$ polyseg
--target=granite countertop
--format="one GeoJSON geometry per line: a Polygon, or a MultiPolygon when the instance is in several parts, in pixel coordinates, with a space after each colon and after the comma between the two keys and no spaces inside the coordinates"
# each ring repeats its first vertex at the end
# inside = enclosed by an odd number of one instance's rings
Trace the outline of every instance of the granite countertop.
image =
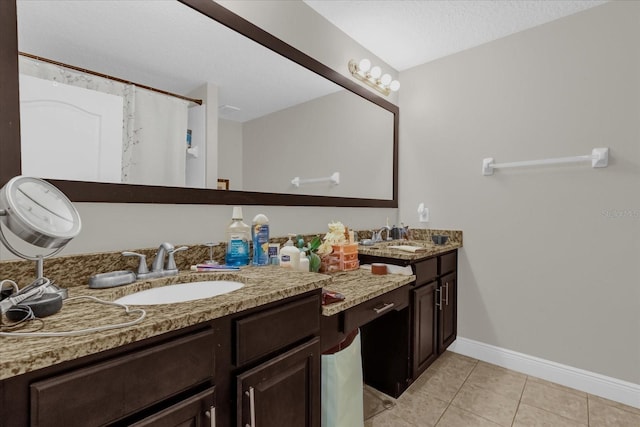
{"type": "MultiPolygon", "coordinates": [[[[140,323],[133,326],[75,336],[57,337],[0,337],[0,379],[6,378],[99,352],[231,314],[330,285],[332,276],[294,271],[273,266],[260,267],[247,267],[235,272],[202,273],[184,272],[177,276],[136,282],[132,284],[114,288],[97,290],[86,287],[69,287],[69,297],[92,296],[111,301],[128,294],[153,287],[169,284],[208,280],[235,280],[246,284],[243,288],[224,295],[182,303],[145,306],[146,318],[140,323]]],[[[97,303],[87,299],[65,301],[62,309],[57,313],[44,319],[44,328],[40,331],[53,332],[76,330],[130,321],[138,317],[137,312],[127,316],[121,308],[97,303]]]]}
{"type": "Polygon", "coordinates": [[[351,271],[334,273],[330,284],[326,285],[325,289],[341,293],[346,298],[342,301],[330,304],[322,307],[322,315],[327,316],[331,316],[383,294],[394,290],[414,281],[416,276],[412,275],[395,274],[379,275],[372,274],[370,270],[362,269],[351,271]]]}
{"type": "Polygon", "coordinates": [[[426,240],[396,240],[377,243],[371,246],[367,246],[359,245],[358,250],[359,254],[389,258],[407,261],[407,263],[411,263],[460,248],[462,247],[462,241],[450,238],[446,244],[438,245],[426,240]],[[418,248],[418,252],[409,252],[404,250],[389,248],[391,246],[408,246],[418,248]]]}
{"type": "MultiPolygon", "coordinates": [[[[396,274],[374,275],[368,270],[361,269],[329,275],[293,271],[274,266],[261,267],[244,267],[240,271],[208,273],[182,272],[177,276],[136,282],[132,284],[108,289],[90,289],[85,286],[73,286],[68,288],[70,298],[78,296],[93,296],[108,301],[112,301],[125,295],[149,288],[171,284],[208,280],[233,280],[246,284],[243,288],[224,295],[182,303],[143,306],[147,317],[141,322],[133,326],[66,337],[14,337],[0,336],[0,380],[35,370],[103,351],[221,317],[316,289],[322,288],[342,293],[346,300],[322,307],[322,315],[331,316],[375,297],[403,286],[415,280],[415,276],[396,274]]],[[[130,321],[136,318],[137,314],[126,315],[120,307],[105,305],[86,299],[65,301],[62,311],[44,319],[43,332],[71,331],[130,321]]],[[[461,247],[461,241],[437,246],[430,242],[413,243],[431,245],[425,253],[409,253],[384,248],[385,242],[376,249],[372,247],[359,247],[360,253],[413,261],[446,252],[461,247]]]]}

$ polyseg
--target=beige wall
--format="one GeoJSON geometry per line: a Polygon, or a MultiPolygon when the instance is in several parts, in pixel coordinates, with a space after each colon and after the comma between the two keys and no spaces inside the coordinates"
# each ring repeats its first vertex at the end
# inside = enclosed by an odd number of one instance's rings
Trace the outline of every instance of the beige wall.
{"type": "Polygon", "coordinates": [[[244,186],[243,177],[243,155],[244,149],[243,145],[242,124],[237,122],[223,119],[219,119],[218,124],[218,157],[215,161],[218,166],[218,177],[224,179],[229,179],[230,190],[243,190],[244,186]]]}
{"type": "Polygon", "coordinates": [[[640,384],[640,58],[640,2],[613,2],[401,73],[400,122],[400,220],[413,225],[418,200],[430,207],[433,228],[459,228],[464,230],[464,246],[459,259],[459,336],[640,384]],[[501,162],[590,154],[593,147],[610,147],[609,168],[595,169],[581,164],[502,170],[487,178],[481,174],[482,158],[492,157],[501,162]]]}
{"type": "Polygon", "coordinates": [[[250,121],[243,123],[243,189],[250,191],[257,191],[382,199],[391,199],[393,195],[393,147],[390,143],[393,138],[393,114],[346,90],[342,90],[250,121]],[[340,172],[340,182],[338,186],[327,182],[306,184],[296,188],[290,183],[294,177],[315,178],[331,176],[335,172],[340,172]]]}

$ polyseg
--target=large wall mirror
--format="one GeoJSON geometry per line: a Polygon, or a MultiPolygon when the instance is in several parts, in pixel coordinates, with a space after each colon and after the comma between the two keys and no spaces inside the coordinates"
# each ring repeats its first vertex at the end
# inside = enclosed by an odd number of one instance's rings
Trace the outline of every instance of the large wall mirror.
{"type": "Polygon", "coordinates": [[[2,128],[0,176],[2,183],[20,173],[50,179],[74,201],[166,203],[397,207],[398,108],[210,0],[189,0],[154,2],[93,2],[59,1],[38,2],[21,0],[1,7],[3,25],[0,30],[2,59],[2,128]],[[19,113],[20,140],[13,124],[19,113]],[[19,103],[13,92],[19,83],[19,103]],[[339,182],[315,179],[337,177],[339,182]]]}

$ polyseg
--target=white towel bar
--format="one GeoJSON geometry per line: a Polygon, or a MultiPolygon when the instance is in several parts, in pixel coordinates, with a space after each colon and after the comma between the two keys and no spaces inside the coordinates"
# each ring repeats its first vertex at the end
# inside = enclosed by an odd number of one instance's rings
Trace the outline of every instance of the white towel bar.
{"type": "Polygon", "coordinates": [[[330,177],[314,178],[302,179],[299,177],[295,177],[291,182],[294,186],[298,187],[303,184],[313,183],[326,182],[330,182],[335,185],[338,185],[340,181],[340,176],[339,172],[334,172],[330,177]]]}
{"type": "Polygon", "coordinates": [[[493,175],[494,169],[530,166],[545,165],[591,161],[593,168],[608,167],[608,148],[593,148],[591,155],[578,156],[546,159],[537,160],[502,163],[494,163],[494,158],[487,158],[483,159],[482,170],[484,176],[493,175]]]}

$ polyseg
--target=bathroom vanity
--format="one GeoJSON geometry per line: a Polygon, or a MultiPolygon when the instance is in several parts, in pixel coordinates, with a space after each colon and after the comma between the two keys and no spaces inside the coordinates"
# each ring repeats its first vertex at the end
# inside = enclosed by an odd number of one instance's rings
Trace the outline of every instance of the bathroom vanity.
{"type": "MultiPolygon", "coordinates": [[[[211,425],[210,418],[215,416],[221,425],[229,425],[229,417],[237,417],[245,426],[254,417],[278,420],[285,414],[292,425],[319,426],[319,330],[320,290],[318,289],[259,307],[216,319],[102,352],[5,379],[0,386],[2,397],[2,414],[0,425],[62,426],[117,425],[182,425],[187,419],[194,425],[211,425]]],[[[271,425],[263,420],[257,425],[271,425]]]]}
{"type": "MultiPolygon", "coordinates": [[[[146,287],[174,282],[236,279],[246,284],[242,289],[217,297],[183,303],[144,306],[148,317],[141,323],[131,327],[72,337],[22,338],[0,337],[2,356],[0,363],[0,426],[181,425],[188,420],[193,425],[210,425],[213,416],[219,426],[250,424],[251,419],[267,418],[276,422],[286,415],[285,424],[319,426],[320,414],[320,356],[319,345],[321,288],[331,282],[330,276],[287,271],[278,267],[248,268],[236,273],[186,273],[179,276],[145,281],[117,288],[96,290],[79,287],[70,288],[70,296],[89,295],[111,300],[146,287]]],[[[123,314],[117,308],[76,301],[68,304],[57,314],[47,319],[47,330],[59,331],[77,329],[122,321],[123,314]]]]}
{"type": "MultiPolygon", "coordinates": [[[[19,426],[81,426],[98,425],[175,426],[184,424],[200,426],[291,425],[320,426],[320,360],[322,352],[340,342],[348,331],[361,327],[365,381],[382,390],[389,384],[401,392],[455,336],[455,307],[437,325],[443,343],[440,347],[416,346],[416,336],[433,338],[415,325],[434,325],[428,321],[441,318],[423,306],[441,294],[446,307],[446,287],[449,282],[449,304],[455,304],[455,283],[448,279],[456,247],[437,248],[412,260],[391,257],[396,263],[412,265],[414,275],[374,275],[363,269],[329,275],[288,271],[278,267],[248,267],[233,273],[182,273],[178,276],[144,281],[112,289],[89,289],[84,286],[69,287],[70,296],[91,295],[110,300],[153,286],[204,280],[237,280],[246,284],[243,288],[224,295],[185,303],[144,306],[148,316],[142,323],[130,327],[71,337],[39,338],[0,337],[0,427],[19,426]],[[321,288],[342,292],[346,300],[321,307],[321,288]],[[405,382],[396,386],[398,376],[405,382]]],[[[58,331],[78,329],[123,320],[123,313],[118,308],[73,301],[66,304],[60,312],[46,319],[46,329],[58,331]]]]}
{"type": "MultiPolygon", "coordinates": [[[[461,245],[461,241],[454,241],[445,245],[432,245],[422,242],[428,250],[414,253],[409,253],[393,249],[387,249],[385,244],[360,248],[359,257],[361,264],[382,263],[410,267],[415,280],[403,287],[383,294],[353,307],[347,307],[336,313],[336,309],[323,308],[322,326],[323,352],[334,346],[355,328],[360,328],[364,382],[393,397],[399,397],[455,339],[457,331],[457,250],[461,245]]],[[[343,284],[334,280],[333,286],[340,292],[349,292],[351,286],[347,281],[343,284]]]]}
{"type": "MultiPolygon", "coordinates": [[[[400,265],[410,265],[417,279],[411,285],[408,292],[410,333],[409,338],[409,349],[410,367],[406,386],[418,378],[423,371],[455,340],[457,331],[457,250],[450,250],[439,255],[414,259],[400,259],[386,256],[374,255],[362,255],[362,261],[367,262],[383,262],[400,265]]],[[[370,347],[376,347],[382,344],[377,338],[380,334],[372,335],[370,347]]],[[[373,361],[369,369],[377,371],[379,367],[373,361]]]]}
{"type": "MultiPolygon", "coordinates": [[[[145,307],[147,318],[136,326],[73,337],[35,338],[0,337],[2,352],[0,364],[0,426],[170,425],[180,425],[188,420],[193,425],[210,426],[212,415],[220,426],[256,424],[320,426],[320,360],[321,288],[332,288],[332,276],[297,272],[271,267],[247,267],[237,273],[194,273],[162,279],[156,279],[112,289],[92,290],[82,287],[70,288],[70,296],[91,294],[108,300],[151,286],[162,280],[164,284],[217,278],[244,281],[245,287],[228,294],[198,301],[145,307]]],[[[73,301],[57,314],[47,319],[47,330],[67,330],[93,326],[122,319],[118,309],[73,301]]],[[[368,298],[371,293],[406,286],[414,277],[393,275],[376,277],[364,287],[361,280],[372,276],[362,271],[354,271],[352,280],[360,290],[351,303],[368,298]]]]}

